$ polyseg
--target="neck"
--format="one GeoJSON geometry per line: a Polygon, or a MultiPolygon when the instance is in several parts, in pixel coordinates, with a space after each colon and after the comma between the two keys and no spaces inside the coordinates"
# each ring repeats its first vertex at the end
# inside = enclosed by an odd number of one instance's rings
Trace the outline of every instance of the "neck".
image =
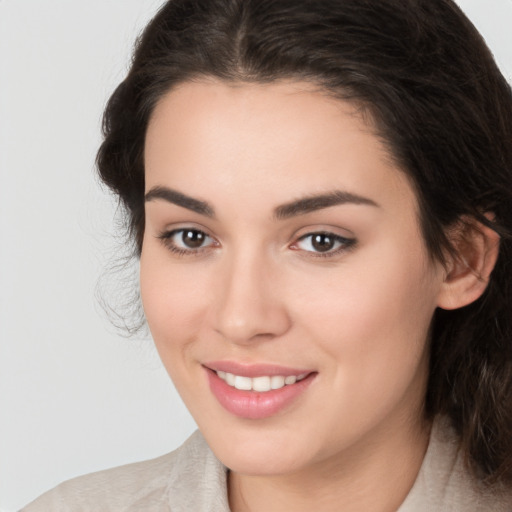
{"type": "Polygon", "coordinates": [[[430,425],[418,420],[414,424],[405,420],[403,425],[385,428],[378,432],[370,433],[349,449],[340,454],[292,474],[263,476],[242,475],[233,472],[229,473],[229,494],[230,504],[232,512],[290,511],[299,512],[315,510],[326,512],[342,510],[346,512],[395,512],[404,500],[412,487],[419,471],[428,445],[430,425]]]}

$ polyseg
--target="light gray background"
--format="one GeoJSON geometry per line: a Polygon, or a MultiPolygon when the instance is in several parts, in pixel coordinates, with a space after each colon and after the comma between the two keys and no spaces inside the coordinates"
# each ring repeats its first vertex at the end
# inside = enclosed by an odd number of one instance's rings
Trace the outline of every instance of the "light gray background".
{"type": "MultiPolygon", "coordinates": [[[[95,152],[99,143],[100,116],[106,99],[126,71],[133,40],[162,0],[91,0],[84,2],[65,0],[0,0],[0,511],[13,511],[64,479],[103,468],[157,456],[178,446],[195,427],[159,362],[151,342],[122,339],[106,321],[94,298],[95,286],[110,256],[114,251],[114,200],[99,187],[93,172],[95,152]]],[[[512,0],[460,0],[459,4],[482,31],[507,77],[512,78],[512,0]]]]}

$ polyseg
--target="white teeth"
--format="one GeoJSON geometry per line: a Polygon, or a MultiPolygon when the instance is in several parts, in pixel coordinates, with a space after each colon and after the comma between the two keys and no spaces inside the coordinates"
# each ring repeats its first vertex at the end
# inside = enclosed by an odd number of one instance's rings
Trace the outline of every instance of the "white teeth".
{"type": "Polygon", "coordinates": [[[244,390],[248,391],[252,390],[258,392],[265,392],[282,388],[286,385],[291,385],[305,378],[308,374],[306,373],[295,376],[261,376],[253,378],[235,375],[227,372],[217,371],[216,374],[230,386],[240,390],[244,390]]]}
{"type": "Polygon", "coordinates": [[[285,384],[285,377],[281,376],[272,376],[271,379],[271,389],[278,389],[282,388],[285,384]]]}
{"type": "Polygon", "coordinates": [[[243,390],[251,390],[252,388],[252,379],[248,377],[239,376],[235,376],[235,381],[234,386],[236,389],[243,390]]]}
{"type": "Polygon", "coordinates": [[[263,392],[269,391],[271,388],[271,381],[270,377],[266,376],[262,376],[264,377],[257,377],[252,379],[252,388],[254,391],[263,392]]]}

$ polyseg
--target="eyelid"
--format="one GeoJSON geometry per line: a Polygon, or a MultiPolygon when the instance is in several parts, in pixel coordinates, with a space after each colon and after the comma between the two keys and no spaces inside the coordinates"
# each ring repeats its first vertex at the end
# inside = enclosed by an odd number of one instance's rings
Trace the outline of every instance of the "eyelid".
{"type": "Polygon", "coordinates": [[[197,256],[212,248],[220,245],[217,240],[204,229],[194,226],[187,225],[187,226],[176,227],[171,229],[165,229],[157,235],[157,238],[161,240],[164,246],[173,253],[179,256],[197,256]],[[176,245],[172,240],[177,234],[187,232],[185,231],[190,231],[203,234],[205,238],[211,240],[210,244],[195,248],[187,248],[176,245]]]}
{"type": "MultiPolygon", "coordinates": [[[[338,256],[352,249],[356,245],[357,241],[353,236],[348,237],[335,232],[334,229],[311,228],[306,232],[295,236],[294,241],[288,245],[289,249],[302,252],[306,257],[319,258],[326,258],[338,256]],[[328,236],[333,242],[335,246],[324,251],[312,248],[311,250],[301,247],[301,242],[316,235],[328,236]]],[[[179,256],[198,256],[221,245],[218,240],[205,229],[201,227],[190,224],[166,228],[156,236],[169,251],[179,256]],[[191,247],[181,246],[172,239],[177,235],[182,234],[188,231],[204,234],[206,244],[198,247],[191,247]]]]}
{"type": "Polygon", "coordinates": [[[291,250],[301,251],[308,257],[319,258],[317,257],[323,258],[336,257],[353,249],[357,243],[357,240],[353,237],[349,237],[324,229],[320,229],[316,230],[311,230],[306,233],[299,235],[290,246],[291,250]],[[332,238],[334,242],[339,244],[337,248],[326,250],[328,251],[318,251],[303,249],[298,247],[298,243],[316,235],[323,235],[332,238]]]}

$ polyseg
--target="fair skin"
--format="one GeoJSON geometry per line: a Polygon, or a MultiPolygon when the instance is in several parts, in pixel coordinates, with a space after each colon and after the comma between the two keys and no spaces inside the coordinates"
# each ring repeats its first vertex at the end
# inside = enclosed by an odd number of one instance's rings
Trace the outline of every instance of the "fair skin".
{"type": "Polygon", "coordinates": [[[413,485],[428,443],[429,427],[421,419],[428,372],[428,330],[435,307],[458,307],[471,300],[469,281],[476,297],[482,292],[471,273],[430,260],[419,229],[417,199],[405,174],[399,171],[372,130],[351,105],[328,97],[304,83],[230,84],[205,79],[174,88],[157,104],[147,131],[145,154],[146,178],[146,222],[141,259],[141,291],[146,317],[163,363],[212,450],[229,469],[229,500],[233,512],[295,510],[395,512],[413,485]],[[280,389],[297,389],[292,398],[272,409],[254,405],[266,392],[229,390],[224,400],[212,390],[226,386],[215,371],[220,361],[242,377],[293,369],[307,375],[303,382],[280,389]],[[320,195],[316,202],[296,201],[320,195]]]}

